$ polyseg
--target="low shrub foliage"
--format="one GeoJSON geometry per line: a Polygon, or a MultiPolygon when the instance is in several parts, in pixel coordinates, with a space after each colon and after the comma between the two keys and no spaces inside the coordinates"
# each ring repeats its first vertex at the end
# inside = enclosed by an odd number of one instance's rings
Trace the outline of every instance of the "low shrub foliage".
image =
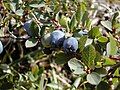
{"type": "Polygon", "coordinates": [[[98,0],[0,0],[0,90],[103,90],[101,89],[110,90],[119,90],[120,86],[120,48],[120,10],[119,1],[115,0],[107,2],[103,0],[101,2],[98,0]]]}

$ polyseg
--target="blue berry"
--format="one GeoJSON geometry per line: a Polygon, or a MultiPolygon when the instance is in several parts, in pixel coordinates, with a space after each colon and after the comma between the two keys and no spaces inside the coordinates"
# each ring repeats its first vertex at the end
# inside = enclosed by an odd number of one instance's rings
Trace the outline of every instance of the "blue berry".
{"type": "Polygon", "coordinates": [[[32,32],[31,32],[30,28],[32,21],[33,20],[29,20],[25,22],[23,26],[23,27],[27,33],[31,36],[32,36],[32,32]]]}
{"type": "Polygon", "coordinates": [[[74,52],[76,52],[78,48],[78,42],[76,38],[72,37],[71,37],[67,39],[66,39],[63,44],[64,51],[67,53],[74,52]]]}
{"type": "Polygon", "coordinates": [[[1,41],[0,42],[0,55],[3,51],[3,45],[1,41]]]}
{"type": "Polygon", "coordinates": [[[56,30],[52,32],[51,35],[51,44],[53,48],[62,47],[65,37],[65,33],[59,30],[56,30]]]}

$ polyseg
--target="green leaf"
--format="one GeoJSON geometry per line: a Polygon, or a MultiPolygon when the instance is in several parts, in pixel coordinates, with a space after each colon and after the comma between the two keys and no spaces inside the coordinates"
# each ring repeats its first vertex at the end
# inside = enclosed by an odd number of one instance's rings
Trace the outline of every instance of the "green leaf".
{"type": "Polygon", "coordinates": [[[103,65],[108,66],[116,64],[117,63],[113,60],[107,57],[102,58],[104,59],[104,61],[103,65]]]}
{"type": "Polygon", "coordinates": [[[12,75],[12,73],[10,67],[6,64],[1,64],[0,67],[0,69],[2,69],[4,73],[8,73],[12,75]]]}
{"type": "Polygon", "coordinates": [[[90,45],[93,43],[93,39],[88,38],[85,44],[85,46],[90,45]]]}
{"type": "Polygon", "coordinates": [[[83,14],[84,12],[86,12],[81,10],[82,6],[77,6],[77,10],[75,16],[76,14],[76,19],[80,24],[80,22],[82,18],[83,14]]]}
{"type": "Polygon", "coordinates": [[[21,4],[22,2],[22,0],[14,0],[12,2],[16,3],[19,4],[17,3],[21,4]]]}
{"type": "MultiPolygon", "coordinates": [[[[51,8],[49,7],[45,7],[45,9],[46,9],[48,13],[53,12],[51,8]]],[[[47,14],[46,13],[46,15],[47,15],[47,14]]]]}
{"type": "Polygon", "coordinates": [[[111,31],[112,31],[112,23],[109,21],[101,21],[101,24],[106,28],[111,31]]]}
{"type": "Polygon", "coordinates": [[[55,89],[63,90],[62,86],[54,83],[50,83],[46,85],[49,87],[55,89]]]}
{"type": "Polygon", "coordinates": [[[29,6],[34,8],[38,8],[45,7],[45,4],[43,3],[39,4],[30,4],[29,6]]]}
{"type": "Polygon", "coordinates": [[[18,74],[19,76],[18,82],[20,82],[24,81],[24,78],[22,74],[18,74]]]}
{"type": "Polygon", "coordinates": [[[77,23],[76,16],[74,15],[73,15],[69,25],[69,27],[72,33],[74,30],[75,27],[76,29],[77,23]]]}
{"type": "Polygon", "coordinates": [[[75,75],[76,74],[84,74],[85,73],[83,65],[75,58],[73,58],[68,61],[68,65],[75,75]]]}
{"type": "MultiPolygon", "coordinates": [[[[86,3],[85,2],[81,2],[80,4],[80,8],[82,9],[80,9],[83,14],[86,10],[87,11],[86,3]]],[[[82,1],[83,1],[84,0],[82,0],[82,1]]]]}
{"type": "Polygon", "coordinates": [[[116,33],[119,32],[120,32],[120,23],[116,23],[114,26],[115,30],[116,28],[116,33]]]}
{"type": "Polygon", "coordinates": [[[68,7],[66,3],[62,3],[63,7],[63,11],[68,11],[68,7]]]}
{"type": "MultiPolygon", "coordinates": [[[[119,78],[112,78],[112,82],[115,87],[118,83],[119,85],[119,78]]],[[[119,68],[117,68],[114,73],[113,76],[118,76],[119,77],[120,76],[119,72],[119,68]]]]}
{"type": "Polygon", "coordinates": [[[97,90],[103,90],[101,89],[108,90],[112,90],[110,86],[107,82],[101,81],[97,86],[97,90]]]}
{"type": "Polygon", "coordinates": [[[5,75],[0,76],[0,80],[2,80],[7,77],[8,77],[9,74],[5,74],[5,75]]]}
{"type": "Polygon", "coordinates": [[[94,72],[98,73],[101,77],[103,77],[107,75],[107,70],[104,68],[96,68],[94,72]]]}
{"type": "MultiPolygon", "coordinates": [[[[38,4],[31,4],[28,6],[35,8],[39,8],[41,6],[38,4]]],[[[44,6],[45,6],[45,5],[44,4],[44,6]]]]}
{"type": "Polygon", "coordinates": [[[63,64],[67,63],[69,59],[67,58],[65,53],[61,51],[60,51],[56,53],[55,56],[55,62],[58,64],[63,64]]]}
{"type": "Polygon", "coordinates": [[[89,37],[92,38],[96,38],[100,36],[101,36],[101,34],[99,30],[99,27],[95,26],[97,27],[93,27],[88,33],[89,37]]]}
{"type": "Polygon", "coordinates": [[[74,87],[77,88],[78,88],[79,85],[81,80],[81,77],[78,77],[73,84],[74,87]]]}
{"type": "Polygon", "coordinates": [[[116,12],[113,17],[112,20],[112,26],[115,27],[117,23],[116,21],[118,16],[120,15],[118,14],[120,13],[116,12]]]}
{"type": "Polygon", "coordinates": [[[85,10],[85,14],[84,12],[81,22],[82,20],[82,26],[85,26],[86,22],[87,22],[89,13],[86,11],[85,10]]]}
{"type": "Polygon", "coordinates": [[[89,18],[86,19],[85,27],[89,30],[91,27],[92,20],[89,18]]]}
{"type": "Polygon", "coordinates": [[[37,90],[44,90],[45,84],[44,86],[46,77],[43,73],[40,80],[39,89],[37,90]]]}
{"type": "Polygon", "coordinates": [[[34,82],[35,80],[36,82],[37,78],[35,78],[33,74],[31,73],[33,72],[28,72],[28,76],[30,80],[34,82]]]}
{"type": "Polygon", "coordinates": [[[104,65],[102,63],[104,62],[97,62],[95,67],[98,68],[100,68],[104,65]]]}
{"type": "Polygon", "coordinates": [[[22,16],[24,11],[25,10],[20,9],[15,12],[17,14],[15,15],[22,16]]]}
{"type": "Polygon", "coordinates": [[[7,73],[13,75],[13,74],[9,66],[10,65],[5,64],[1,64],[0,67],[1,70],[2,68],[3,73],[7,73]]]}
{"type": "Polygon", "coordinates": [[[116,41],[112,35],[110,33],[109,36],[110,42],[106,44],[108,45],[106,47],[107,55],[115,55],[116,54],[118,49],[116,41]]]}
{"type": "Polygon", "coordinates": [[[119,76],[120,74],[119,73],[119,69],[118,67],[115,71],[114,76],[119,76]]]}
{"type": "Polygon", "coordinates": [[[87,8],[86,7],[85,3],[83,2],[81,2],[80,5],[77,6],[77,10],[75,16],[76,14],[76,19],[78,22],[79,24],[82,20],[82,18],[87,8]]]}
{"type": "Polygon", "coordinates": [[[104,43],[108,41],[108,38],[104,36],[100,36],[98,39],[99,42],[104,43]]]}
{"type": "Polygon", "coordinates": [[[9,65],[5,64],[0,64],[0,69],[4,70],[8,70],[10,68],[9,65]]]}
{"type": "Polygon", "coordinates": [[[34,38],[29,38],[31,39],[28,39],[25,43],[26,48],[30,48],[36,46],[38,42],[38,40],[34,38]]]}
{"type": "Polygon", "coordinates": [[[47,26],[42,26],[41,28],[40,35],[43,36],[44,36],[45,32],[47,26]]]}
{"type": "Polygon", "coordinates": [[[95,62],[96,63],[100,61],[102,56],[101,55],[98,51],[96,51],[96,55],[95,62]]]}
{"type": "Polygon", "coordinates": [[[16,3],[10,3],[10,8],[14,13],[16,10],[16,3]]]}
{"type": "Polygon", "coordinates": [[[39,68],[37,64],[32,64],[31,67],[32,74],[35,76],[38,74],[39,70],[39,68]]]}
{"type": "Polygon", "coordinates": [[[99,74],[95,72],[93,72],[87,75],[87,80],[90,84],[94,85],[98,85],[101,81],[101,78],[99,74]]]}
{"type": "Polygon", "coordinates": [[[63,15],[62,15],[59,20],[59,23],[62,27],[66,28],[67,27],[69,22],[70,22],[70,18],[63,15]]]}
{"type": "Polygon", "coordinates": [[[58,4],[55,0],[54,5],[54,12],[55,14],[58,13],[61,8],[59,4],[59,2],[58,4]]]}
{"type": "MultiPolygon", "coordinates": [[[[120,88],[119,78],[113,78],[112,81],[112,85],[116,87],[115,90],[119,90],[120,88]]],[[[111,90],[113,89],[108,89],[111,90]]]]}
{"type": "Polygon", "coordinates": [[[81,36],[79,40],[79,46],[80,52],[83,51],[83,50],[85,46],[86,40],[87,42],[87,36],[81,36]]]}
{"type": "Polygon", "coordinates": [[[40,30],[41,30],[39,25],[34,21],[32,21],[31,24],[30,28],[32,36],[34,37],[39,36],[40,32],[40,30]]]}
{"type": "Polygon", "coordinates": [[[79,23],[82,17],[81,13],[80,6],[77,7],[76,15],[76,19],[78,22],[79,23]]]}
{"type": "Polygon", "coordinates": [[[82,56],[82,60],[85,64],[86,65],[91,68],[94,68],[95,66],[95,62],[94,61],[96,57],[96,53],[95,49],[93,45],[89,45],[87,46],[83,49],[82,56]]]}

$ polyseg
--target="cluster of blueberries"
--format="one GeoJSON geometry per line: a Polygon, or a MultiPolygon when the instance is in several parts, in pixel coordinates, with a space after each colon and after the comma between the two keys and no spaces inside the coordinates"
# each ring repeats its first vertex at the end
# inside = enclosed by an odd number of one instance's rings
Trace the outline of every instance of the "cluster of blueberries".
{"type": "Polygon", "coordinates": [[[63,47],[65,53],[75,53],[77,51],[78,47],[78,42],[76,38],[74,37],[70,37],[66,38],[65,35],[65,33],[63,31],[59,30],[55,30],[51,33],[49,33],[45,34],[41,40],[42,41],[42,45],[47,48],[49,48],[49,47],[54,49],[55,48],[62,48],[63,47]]]}
{"type": "MultiPolygon", "coordinates": [[[[75,53],[77,51],[78,47],[78,40],[74,37],[66,37],[64,32],[61,30],[54,30],[53,32],[45,34],[42,38],[41,40],[42,44],[45,48],[46,49],[55,50],[53,49],[60,48],[58,49],[63,48],[65,53],[75,53]]],[[[27,33],[31,36],[32,36],[32,32],[31,32],[30,28],[32,21],[33,20],[29,20],[25,22],[23,26],[23,27],[27,33]]],[[[1,41],[0,42],[0,55],[3,51],[3,49],[4,47],[1,41]]],[[[77,33],[80,35],[88,34],[87,33],[87,31],[81,31],[77,33]]]]}
{"type": "MultiPolygon", "coordinates": [[[[62,30],[56,29],[58,30],[54,30],[53,32],[45,34],[42,38],[41,40],[42,44],[45,48],[46,49],[55,50],[53,49],[59,48],[63,48],[65,53],[75,53],[77,51],[78,47],[78,40],[74,37],[66,37],[64,32],[62,30]]],[[[24,28],[29,35],[30,35],[31,37],[32,33],[30,29],[31,24],[32,20],[29,20],[25,22],[23,28],[24,26],[24,28]]],[[[77,33],[80,35],[85,35],[89,32],[86,30],[82,31],[82,30],[77,33]]]]}

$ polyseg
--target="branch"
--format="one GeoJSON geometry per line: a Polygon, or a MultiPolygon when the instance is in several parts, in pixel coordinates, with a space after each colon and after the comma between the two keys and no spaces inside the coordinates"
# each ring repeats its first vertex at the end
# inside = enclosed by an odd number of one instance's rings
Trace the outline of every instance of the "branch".
{"type": "Polygon", "coordinates": [[[120,68],[120,62],[112,66],[108,72],[108,75],[112,75],[119,66],[120,68]]]}
{"type": "Polygon", "coordinates": [[[24,41],[28,39],[29,39],[30,36],[26,35],[18,37],[14,37],[10,35],[6,35],[4,36],[0,36],[0,40],[4,42],[5,39],[12,39],[14,41],[24,41]]]}
{"type": "Polygon", "coordinates": [[[66,87],[71,87],[71,85],[65,80],[58,75],[56,75],[57,79],[64,83],[66,85],[68,86],[66,87]]]}
{"type": "Polygon", "coordinates": [[[114,76],[111,78],[120,78],[120,76],[114,76]]]}

